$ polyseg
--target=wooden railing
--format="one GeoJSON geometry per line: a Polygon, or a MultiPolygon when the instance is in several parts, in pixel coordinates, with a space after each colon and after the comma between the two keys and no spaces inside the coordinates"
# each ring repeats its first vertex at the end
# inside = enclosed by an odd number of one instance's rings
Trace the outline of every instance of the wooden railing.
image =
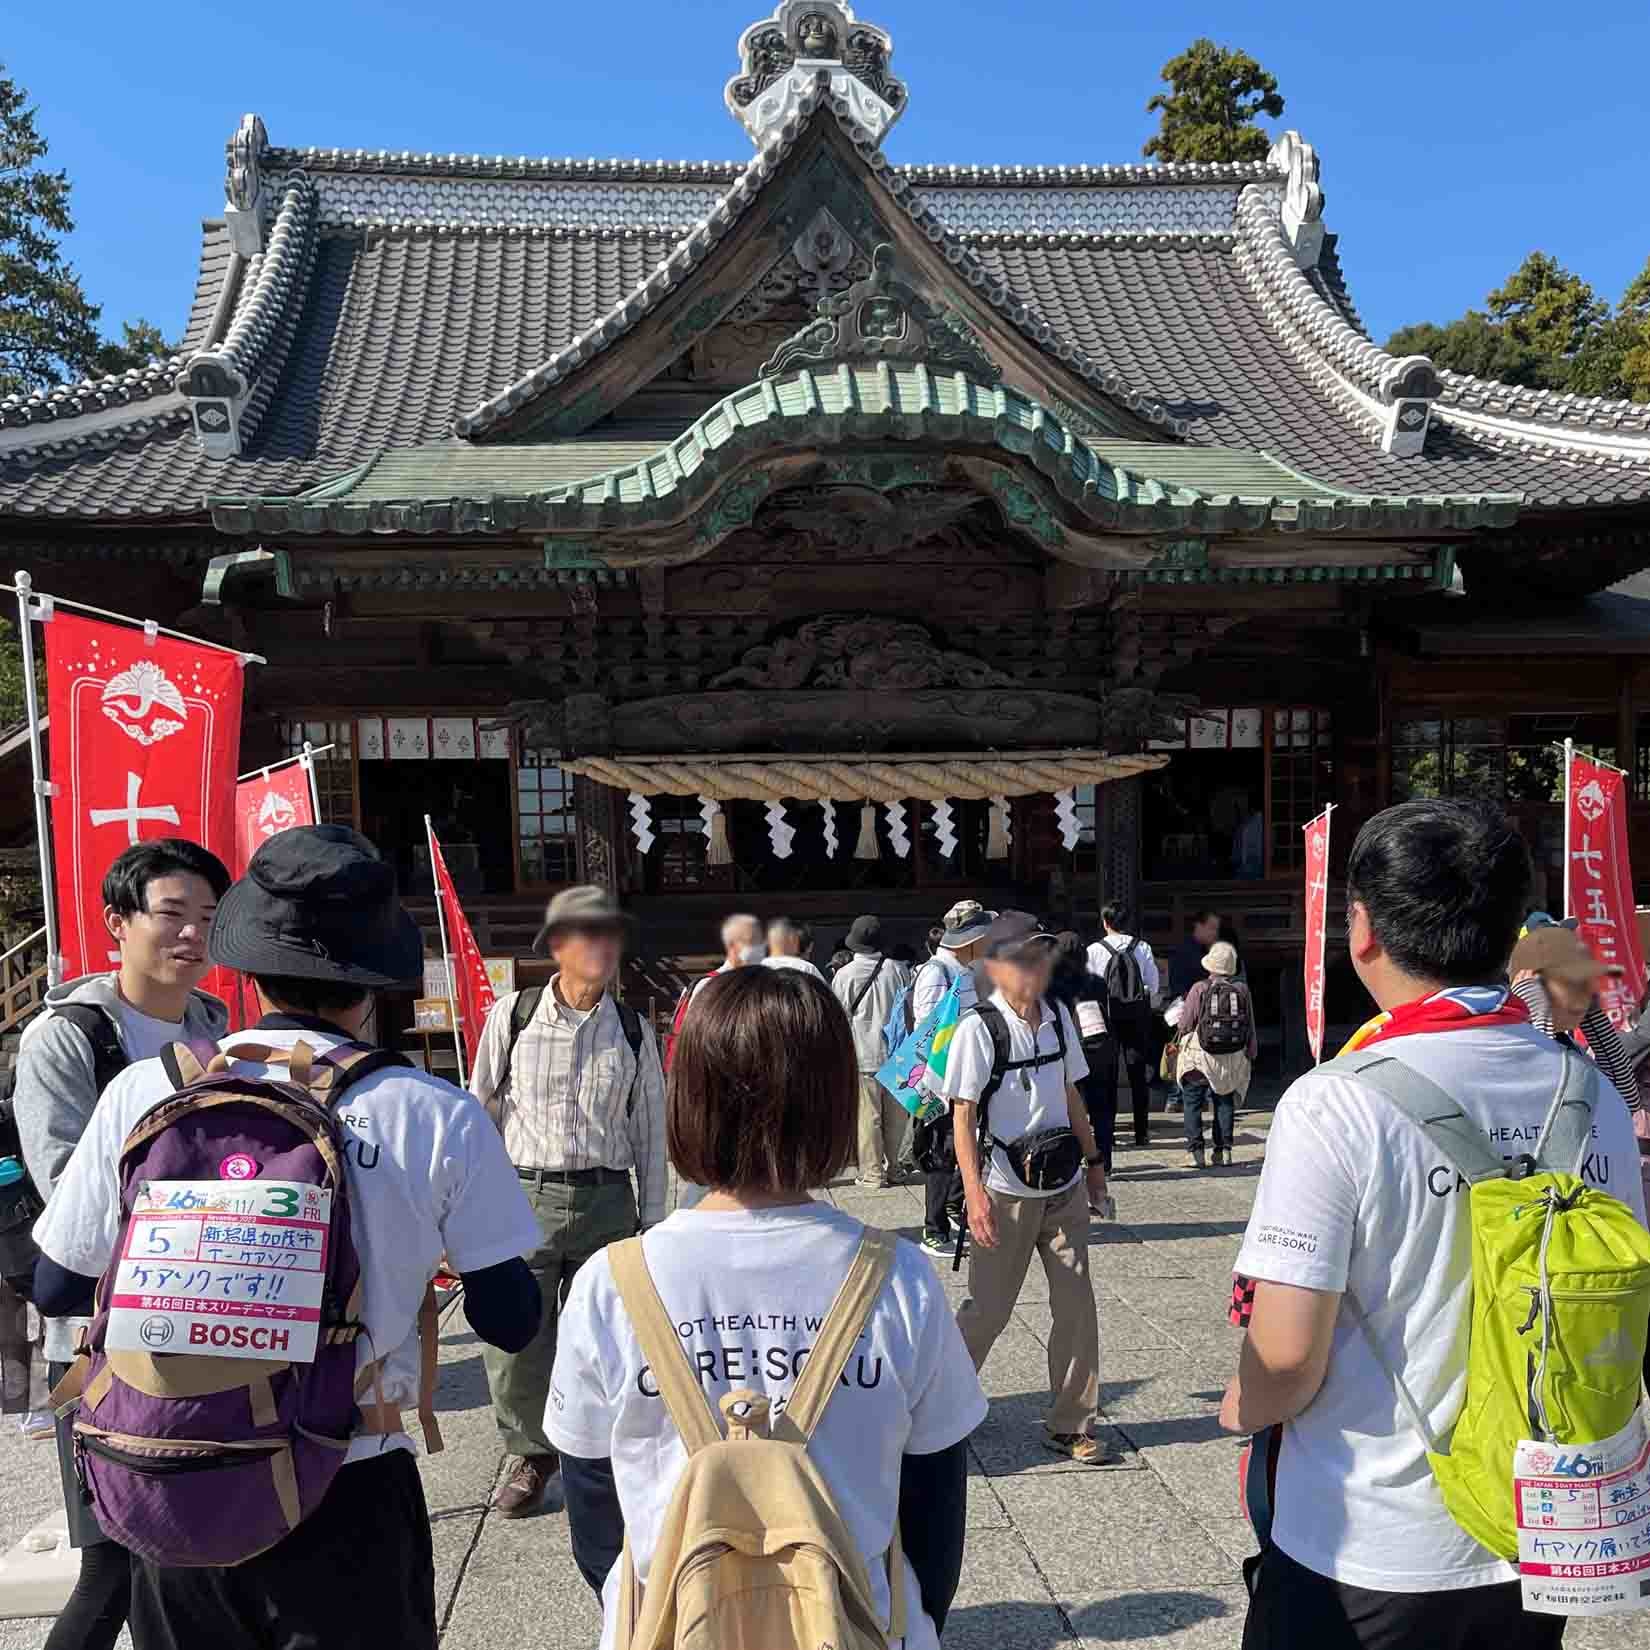
{"type": "Polygon", "coordinates": [[[42,927],[0,955],[0,1034],[13,1030],[34,1013],[44,1001],[48,976],[45,929],[42,927]]]}

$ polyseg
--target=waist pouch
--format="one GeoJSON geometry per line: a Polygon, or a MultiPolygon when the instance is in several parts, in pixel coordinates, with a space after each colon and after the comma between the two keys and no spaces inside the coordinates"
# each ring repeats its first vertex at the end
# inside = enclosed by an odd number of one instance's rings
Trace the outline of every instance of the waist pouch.
{"type": "Polygon", "coordinates": [[[1016,1175],[1031,1190],[1043,1192],[1057,1191],[1069,1184],[1083,1166],[1083,1153],[1078,1139],[1069,1128],[1053,1128],[1034,1133],[1012,1143],[996,1142],[1005,1152],[1016,1175]]]}

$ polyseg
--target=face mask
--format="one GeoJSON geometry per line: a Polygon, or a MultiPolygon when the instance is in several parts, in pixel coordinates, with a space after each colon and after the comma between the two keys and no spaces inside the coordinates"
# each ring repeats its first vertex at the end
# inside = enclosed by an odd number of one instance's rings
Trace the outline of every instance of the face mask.
{"type": "Polygon", "coordinates": [[[740,963],[746,965],[752,965],[763,961],[767,953],[767,946],[763,943],[757,942],[739,946],[738,955],[740,963]]]}

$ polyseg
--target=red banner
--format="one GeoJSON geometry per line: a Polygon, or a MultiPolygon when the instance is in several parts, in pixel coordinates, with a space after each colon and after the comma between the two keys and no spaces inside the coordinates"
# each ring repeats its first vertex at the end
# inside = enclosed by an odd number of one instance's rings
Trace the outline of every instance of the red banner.
{"type": "Polygon", "coordinates": [[[1572,757],[1568,768],[1566,840],[1568,847],[1566,912],[1579,920],[1579,931],[1601,963],[1623,967],[1625,974],[1605,979],[1599,1001],[1619,1030],[1627,1030],[1645,988],[1646,972],[1638,934],[1629,849],[1626,774],[1578,755],[1572,757]]]}
{"type": "Polygon", "coordinates": [[[252,855],[272,836],[292,827],[316,825],[309,772],[302,758],[277,769],[265,771],[237,783],[235,798],[236,824],[236,857],[233,868],[237,876],[243,875],[252,855]]]}
{"type": "Polygon", "coordinates": [[[432,830],[429,834],[434,884],[443,915],[448,956],[447,961],[458,1018],[468,1052],[468,1065],[473,1067],[486,1018],[496,998],[474,935],[464,914],[438,842],[432,830]]]}
{"type": "Polygon", "coordinates": [[[65,980],[106,970],[119,960],[103,921],[102,879],[116,856],[141,840],[176,836],[199,842],[229,865],[235,861],[234,784],[241,727],[242,663],[235,653],[86,617],[59,607],[45,625],[55,879],[65,980]]]}
{"type": "Polygon", "coordinates": [[[1305,826],[1305,953],[1304,972],[1306,1025],[1308,1041],[1314,1061],[1321,1061],[1325,1035],[1325,1007],[1324,992],[1330,823],[1332,808],[1327,810],[1305,826]]]}

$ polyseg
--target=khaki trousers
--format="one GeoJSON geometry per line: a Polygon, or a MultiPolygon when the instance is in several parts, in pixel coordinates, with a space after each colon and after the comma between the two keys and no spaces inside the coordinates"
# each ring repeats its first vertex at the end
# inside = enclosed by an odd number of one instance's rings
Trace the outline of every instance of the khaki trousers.
{"type": "Polygon", "coordinates": [[[1097,1310],[1088,1271],[1089,1209],[1085,1182],[1081,1177],[1070,1190],[1047,1198],[988,1193],[998,1224],[998,1244],[993,1250],[971,1245],[967,1296],[958,1311],[957,1323],[977,1371],[1011,1318],[1034,1252],[1040,1257],[1048,1284],[1052,1317],[1048,1343],[1048,1371],[1053,1404],[1046,1422],[1051,1433],[1069,1434],[1085,1429],[1097,1409],[1099,1344],[1097,1310]]]}
{"type": "Polygon", "coordinates": [[[870,1074],[862,1073],[860,1077],[860,1111],[858,1133],[858,1171],[861,1178],[886,1181],[895,1178],[909,1115],[896,1099],[870,1074]]]}

